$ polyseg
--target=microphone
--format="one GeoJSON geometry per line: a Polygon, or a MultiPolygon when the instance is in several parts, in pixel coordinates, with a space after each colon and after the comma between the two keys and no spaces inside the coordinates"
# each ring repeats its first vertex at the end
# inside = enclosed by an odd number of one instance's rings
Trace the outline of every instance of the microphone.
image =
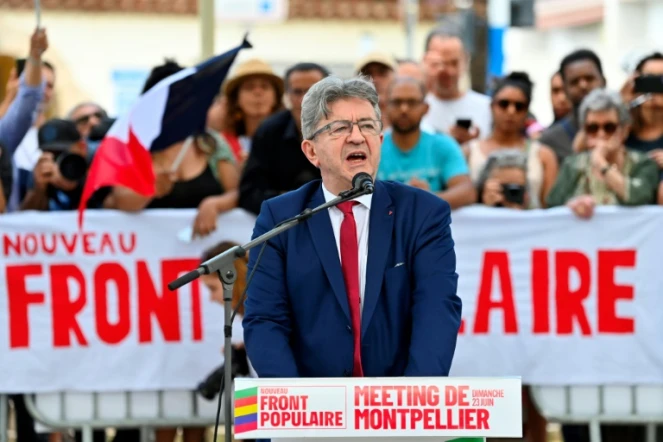
{"type": "Polygon", "coordinates": [[[368,173],[364,172],[360,172],[353,177],[352,182],[352,189],[340,193],[338,197],[345,198],[350,197],[352,198],[368,194],[372,194],[374,191],[374,185],[372,177],[368,173]]]}
{"type": "Polygon", "coordinates": [[[360,172],[354,176],[352,181],[353,189],[357,190],[361,190],[368,194],[372,194],[374,191],[374,185],[372,177],[368,173],[360,172]]]}

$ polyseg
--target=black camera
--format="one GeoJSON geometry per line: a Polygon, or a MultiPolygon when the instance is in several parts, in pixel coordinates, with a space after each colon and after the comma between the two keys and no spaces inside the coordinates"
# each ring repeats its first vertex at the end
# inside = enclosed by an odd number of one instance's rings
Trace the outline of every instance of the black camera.
{"type": "Polygon", "coordinates": [[[87,160],[82,156],[74,153],[64,152],[57,157],[56,163],[63,178],[73,182],[78,182],[84,178],[87,172],[88,166],[87,160]]]}
{"type": "MultiPolygon", "coordinates": [[[[199,384],[196,391],[204,398],[208,400],[213,400],[216,396],[224,388],[224,379],[225,363],[208,375],[206,379],[199,384]]],[[[250,373],[248,359],[245,349],[231,346],[231,358],[232,362],[231,371],[231,377],[233,380],[238,376],[248,376],[250,373]]]]}
{"type": "Polygon", "coordinates": [[[526,188],[522,185],[516,184],[502,184],[502,190],[505,200],[512,203],[521,205],[524,204],[524,200],[526,188]]]}

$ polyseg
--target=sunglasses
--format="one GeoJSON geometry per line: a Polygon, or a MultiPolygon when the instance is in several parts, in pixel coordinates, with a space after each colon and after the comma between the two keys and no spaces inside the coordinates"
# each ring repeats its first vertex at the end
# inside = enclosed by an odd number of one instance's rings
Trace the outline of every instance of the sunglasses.
{"type": "Polygon", "coordinates": [[[76,119],[75,122],[77,125],[80,124],[87,124],[92,117],[95,117],[100,120],[104,118],[104,116],[102,112],[99,111],[85,115],[82,116],[76,119]]]}
{"type": "Polygon", "coordinates": [[[522,112],[526,111],[528,107],[527,103],[523,102],[507,100],[506,99],[502,99],[495,102],[497,106],[503,110],[507,110],[512,104],[514,106],[516,111],[518,112],[522,112]]]}
{"type": "Polygon", "coordinates": [[[615,133],[619,126],[617,123],[609,122],[601,125],[594,123],[586,124],[584,128],[585,132],[589,135],[595,135],[602,129],[606,135],[612,135],[615,133]]]}

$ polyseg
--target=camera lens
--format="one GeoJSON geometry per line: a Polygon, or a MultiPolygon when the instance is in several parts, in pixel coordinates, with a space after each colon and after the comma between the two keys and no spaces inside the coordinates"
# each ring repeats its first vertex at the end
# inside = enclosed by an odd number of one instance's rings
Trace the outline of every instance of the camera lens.
{"type": "Polygon", "coordinates": [[[57,163],[62,177],[70,181],[77,182],[81,180],[86,174],[88,166],[86,159],[79,155],[71,153],[64,153],[58,158],[57,163]]]}

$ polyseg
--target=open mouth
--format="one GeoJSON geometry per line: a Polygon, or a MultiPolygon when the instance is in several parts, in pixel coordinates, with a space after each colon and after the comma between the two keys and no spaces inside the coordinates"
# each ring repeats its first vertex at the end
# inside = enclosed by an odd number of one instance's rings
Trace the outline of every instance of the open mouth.
{"type": "Polygon", "coordinates": [[[361,163],[366,160],[366,154],[362,152],[351,152],[346,158],[346,160],[352,164],[357,164],[361,163]]]}

